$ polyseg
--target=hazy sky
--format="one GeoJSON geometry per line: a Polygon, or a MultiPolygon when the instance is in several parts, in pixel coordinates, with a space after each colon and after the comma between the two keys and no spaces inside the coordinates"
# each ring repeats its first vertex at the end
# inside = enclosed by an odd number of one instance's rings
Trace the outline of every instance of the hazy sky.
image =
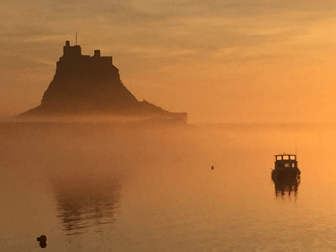
{"type": "Polygon", "coordinates": [[[83,54],[92,55],[94,49],[101,49],[102,55],[112,55],[125,85],[139,100],[145,99],[167,110],[188,112],[190,122],[311,122],[336,121],[336,90],[335,85],[336,73],[334,69],[336,52],[336,1],[298,0],[136,0],[72,0],[15,0],[2,0],[0,7],[0,77],[0,116],[14,115],[39,105],[43,94],[54,76],[56,63],[62,54],[64,40],[70,40],[74,45],[76,30],[83,54]]]}

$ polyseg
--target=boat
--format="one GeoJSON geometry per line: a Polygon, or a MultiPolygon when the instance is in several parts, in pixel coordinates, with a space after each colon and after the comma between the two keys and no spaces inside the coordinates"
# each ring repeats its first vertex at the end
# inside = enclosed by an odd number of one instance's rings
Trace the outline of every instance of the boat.
{"type": "Polygon", "coordinates": [[[300,176],[301,172],[298,167],[297,155],[293,154],[289,154],[283,153],[284,154],[275,155],[275,159],[274,168],[272,171],[272,177],[273,181],[276,181],[280,179],[300,179],[300,176]]]}

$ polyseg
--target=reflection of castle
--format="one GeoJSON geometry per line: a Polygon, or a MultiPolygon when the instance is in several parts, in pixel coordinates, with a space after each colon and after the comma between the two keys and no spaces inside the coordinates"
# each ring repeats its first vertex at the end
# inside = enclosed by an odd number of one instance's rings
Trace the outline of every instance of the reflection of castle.
{"type": "Polygon", "coordinates": [[[118,203],[120,199],[120,188],[118,183],[111,181],[108,183],[101,181],[97,182],[93,182],[87,179],[73,180],[66,181],[62,180],[54,181],[55,191],[55,199],[57,200],[59,213],[58,218],[62,221],[66,235],[73,235],[82,234],[91,231],[99,232],[102,225],[111,223],[118,203]]]}
{"type": "Polygon", "coordinates": [[[273,179],[273,180],[275,187],[275,196],[278,197],[283,197],[287,195],[288,195],[288,197],[291,197],[293,194],[295,198],[297,196],[298,188],[298,187],[300,183],[301,182],[299,178],[293,177],[295,178],[287,178],[279,179],[281,178],[275,179],[273,179]]]}
{"type": "Polygon", "coordinates": [[[63,51],[63,55],[58,61],[55,75],[48,88],[45,92],[41,101],[41,105],[26,112],[20,115],[27,116],[84,115],[112,115],[166,119],[172,121],[177,121],[186,122],[187,118],[187,113],[175,113],[167,111],[146,101],[138,101],[135,97],[123,84],[120,79],[119,71],[113,64],[111,56],[101,56],[100,50],[95,50],[93,56],[85,55],[81,55],[81,47],[78,45],[70,46],[70,42],[66,41],[63,51]]]}

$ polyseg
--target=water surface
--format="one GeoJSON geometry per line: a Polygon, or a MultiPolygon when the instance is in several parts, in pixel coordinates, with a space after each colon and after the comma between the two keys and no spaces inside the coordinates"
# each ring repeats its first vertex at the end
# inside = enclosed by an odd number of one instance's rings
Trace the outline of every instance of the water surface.
{"type": "Polygon", "coordinates": [[[1,146],[0,177],[0,251],[41,251],[36,238],[43,234],[47,236],[47,250],[52,251],[321,251],[334,251],[336,247],[336,220],[334,210],[336,206],[335,161],[336,126],[313,124],[232,124],[189,126],[157,125],[149,126],[133,124],[85,123],[0,123],[0,142],[1,146]],[[288,187],[276,188],[270,176],[274,161],[274,155],[284,152],[298,154],[298,166],[302,172],[301,181],[295,190],[288,187]]]}

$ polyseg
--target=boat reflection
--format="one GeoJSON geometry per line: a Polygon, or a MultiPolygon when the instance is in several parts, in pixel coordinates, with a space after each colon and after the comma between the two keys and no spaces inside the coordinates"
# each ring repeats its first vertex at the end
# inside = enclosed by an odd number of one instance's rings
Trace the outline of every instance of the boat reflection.
{"type": "Polygon", "coordinates": [[[101,232],[102,225],[112,223],[114,220],[114,214],[120,200],[120,186],[118,181],[104,179],[90,178],[71,178],[63,179],[54,180],[53,182],[55,190],[55,198],[57,201],[57,209],[59,213],[57,217],[62,221],[66,235],[79,235],[90,231],[101,232]]]}
{"type": "Polygon", "coordinates": [[[288,177],[286,178],[278,178],[276,179],[272,178],[273,181],[275,186],[275,196],[278,197],[282,197],[282,198],[286,196],[290,197],[293,196],[296,198],[297,197],[298,189],[299,185],[301,181],[299,177],[291,177],[293,178],[288,177]]]}

